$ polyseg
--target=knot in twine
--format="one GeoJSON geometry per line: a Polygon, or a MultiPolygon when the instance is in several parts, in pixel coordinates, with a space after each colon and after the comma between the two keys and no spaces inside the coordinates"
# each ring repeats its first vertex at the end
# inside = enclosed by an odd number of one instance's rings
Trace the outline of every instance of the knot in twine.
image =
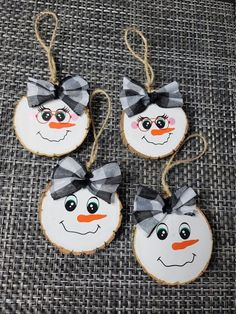
{"type": "Polygon", "coordinates": [[[166,164],[162,172],[161,179],[161,184],[164,195],[168,198],[172,196],[169,186],[167,182],[167,177],[170,170],[174,167],[181,164],[187,164],[199,159],[200,157],[204,155],[207,149],[207,143],[206,139],[202,135],[195,133],[196,134],[189,135],[185,140],[180,146],[178,150],[174,153],[166,164]],[[178,160],[173,161],[177,154],[179,152],[183,145],[185,145],[191,138],[198,138],[202,140],[204,145],[204,146],[201,152],[197,155],[195,157],[178,160]]]}
{"type": "Polygon", "coordinates": [[[97,159],[98,147],[99,147],[98,143],[101,136],[104,130],[107,125],[108,119],[110,118],[112,109],[111,100],[109,96],[104,90],[100,89],[95,89],[91,95],[89,105],[91,122],[94,139],[89,160],[86,163],[86,167],[88,171],[90,170],[93,164],[96,160],[97,159]],[[108,106],[108,108],[107,113],[99,131],[98,132],[97,134],[96,130],[92,112],[92,104],[91,106],[93,99],[99,94],[104,95],[107,100],[108,106]]]}
{"type": "Polygon", "coordinates": [[[147,40],[142,32],[135,27],[130,27],[126,29],[125,30],[124,37],[125,43],[128,49],[135,58],[141,62],[144,66],[146,76],[146,80],[145,84],[144,84],[148,92],[153,92],[154,74],[153,69],[148,60],[148,44],[147,40]],[[139,35],[142,41],[143,53],[143,55],[135,52],[132,48],[130,44],[128,39],[128,35],[129,33],[133,33],[139,35]]]}
{"type": "Polygon", "coordinates": [[[36,16],[34,25],[36,37],[41,46],[45,51],[48,59],[48,66],[50,74],[49,78],[50,82],[56,85],[58,84],[56,66],[54,58],[52,52],[52,50],[55,44],[56,33],[58,28],[58,23],[59,25],[58,19],[55,13],[50,11],[45,11],[40,13],[36,16]],[[48,46],[45,41],[42,37],[39,30],[40,25],[42,22],[43,18],[50,16],[54,21],[54,27],[49,44],[48,46]]]}

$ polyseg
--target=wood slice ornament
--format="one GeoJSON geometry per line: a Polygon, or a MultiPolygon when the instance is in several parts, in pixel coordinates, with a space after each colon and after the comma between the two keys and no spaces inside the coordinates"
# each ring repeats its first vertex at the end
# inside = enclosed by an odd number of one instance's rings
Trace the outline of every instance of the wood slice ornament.
{"type": "Polygon", "coordinates": [[[71,157],[67,157],[61,160],[55,168],[51,182],[42,194],[39,206],[39,218],[44,234],[49,241],[63,253],[67,254],[71,253],[75,255],[95,253],[96,249],[102,249],[113,240],[114,236],[120,225],[122,217],[121,212],[122,206],[116,191],[121,181],[121,172],[118,164],[115,162],[108,163],[96,169],[90,170],[97,157],[98,145],[98,141],[106,125],[111,112],[111,104],[109,96],[103,90],[97,89],[92,93],[90,103],[96,94],[104,94],[108,101],[109,107],[107,115],[98,133],[96,131],[91,113],[91,122],[93,130],[94,141],[90,158],[85,167],[80,163],[71,157]]]}
{"type": "Polygon", "coordinates": [[[205,216],[200,208],[195,203],[196,194],[192,188],[185,186],[177,190],[172,194],[166,181],[166,177],[170,169],[177,165],[190,162],[199,158],[206,152],[207,144],[203,137],[196,134],[190,136],[185,140],[198,136],[204,141],[204,150],[197,156],[190,159],[173,161],[176,153],[171,157],[162,173],[162,185],[165,198],[162,198],[159,193],[149,188],[142,186],[139,189],[134,202],[134,211],[133,215],[136,226],[133,238],[133,248],[135,257],[145,272],[149,274],[153,279],[162,284],[171,285],[183,284],[194,281],[205,271],[208,265],[212,252],[213,241],[211,228],[205,216]]]}
{"type": "Polygon", "coordinates": [[[123,142],[131,152],[148,159],[159,159],[168,156],[178,149],[186,134],[188,129],[188,123],[186,115],[182,108],[183,104],[183,100],[179,90],[179,84],[175,81],[156,89],[153,88],[154,78],[154,73],[152,68],[148,61],[148,47],[147,40],[141,31],[133,27],[125,29],[125,43],[132,55],[144,65],[146,76],[146,83],[143,85],[132,79],[124,76],[123,83],[123,88],[121,92],[120,99],[123,109],[120,126],[121,130],[121,135],[123,142]],[[140,36],[143,44],[144,53],[142,57],[131,48],[128,39],[128,35],[130,31],[140,36]]]}
{"type": "Polygon", "coordinates": [[[27,96],[22,98],[18,103],[16,107],[13,122],[16,135],[20,142],[26,149],[35,154],[51,157],[64,155],[74,150],[81,145],[88,133],[90,124],[89,112],[87,106],[89,101],[88,84],[81,76],[68,76],[59,82],[57,78],[56,67],[52,51],[55,41],[56,34],[58,26],[58,19],[55,13],[47,11],[37,15],[35,22],[35,29],[36,37],[43,49],[45,50],[48,60],[50,75],[49,81],[39,79],[29,78],[27,84],[27,96]],[[55,22],[53,32],[48,47],[40,35],[39,28],[40,24],[45,17],[51,17],[55,22]]]}

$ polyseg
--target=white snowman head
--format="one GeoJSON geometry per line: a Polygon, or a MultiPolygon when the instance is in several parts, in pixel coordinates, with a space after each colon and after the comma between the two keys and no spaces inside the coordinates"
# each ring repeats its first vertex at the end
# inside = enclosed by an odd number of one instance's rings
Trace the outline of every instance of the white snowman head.
{"type": "Polygon", "coordinates": [[[51,187],[43,195],[39,210],[40,221],[44,232],[49,241],[64,253],[80,254],[85,253],[89,254],[95,252],[96,249],[102,248],[108,243],[112,241],[116,231],[119,227],[121,222],[121,204],[118,196],[115,192],[121,180],[121,176],[119,166],[115,163],[108,164],[89,173],[78,163],[74,159],[67,157],[60,162],[54,173],[51,187]]]}
{"type": "Polygon", "coordinates": [[[88,133],[90,121],[87,106],[89,100],[89,96],[87,91],[88,85],[81,77],[77,76],[72,78],[71,77],[64,79],[57,88],[51,83],[41,80],[29,79],[28,84],[27,97],[23,97],[17,105],[14,117],[14,125],[17,136],[24,147],[36,154],[50,156],[59,156],[67,153],[75,149],[80,146],[88,133]]]}
{"type": "Polygon", "coordinates": [[[186,283],[194,280],[202,274],[208,265],[212,251],[212,235],[211,230],[206,218],[199,208],[197,210],[194,200],[194,191],[190,188],[184,188],[177,190],[175,195],[169,203],[165,203],[157,193],[149,189],[141,188],[135,200],[135,210],[134,215],[137,225],[134,236],[134,252],[138,261],[143,268],[149,275],[160,283],[173,285],[186,283]]]}
{"type": "Polygon", "coordinates": [[[121,93],[121,101],[124,112],[123,112],[121,124],[122,134],[123,140],[131,150],[144,157],[156,159],[169,155],[180,145],[187,131],[188,125],[186,114],[181,107],[183,103],[178,88],[178,84],[174,82],[152,93],[147,93],[144,88],[128,78],[124,78],[123,86],[123,90],[121,93]]]}

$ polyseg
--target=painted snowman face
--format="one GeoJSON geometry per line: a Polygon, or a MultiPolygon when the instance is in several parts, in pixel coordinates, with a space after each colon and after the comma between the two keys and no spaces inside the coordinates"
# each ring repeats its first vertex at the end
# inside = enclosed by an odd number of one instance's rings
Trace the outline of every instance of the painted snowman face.
{"type": "Polygon", "coordinates": [[[123,113],[122,122],[123,138],[125,143],[131,150],[144,157],[156,159],[169,155],[180,145],[187,131],[188,125],[187,119],[185,113],[182,108],[162,108],[155,104],[150,104],[146,110],[139,114],[129,117],[127,114],[123,113]]]}
{"type": "Polygon", "coordinates": [[[64,253],[71,253],[78,255],[81,253],[85,253],[89,254],[94,252],[97,248],[102,248],[108,243],[112,241],[116,231],[119,227],[121,222],[121,204],[116,193],[113,195],[111,204],[110,204],[95,196],[88,189],[82,189],[71,195],[57,200],[53,200],[50,193],[50,189],[47,189],[40,206],[39,213],[41,225],[46,236],[49,240],[52,243],[64,253]]]}
{"type": "Polygon", "coordinates": [[[208,223],[203,213],[199,209],[194,216],[171,214],[167,215],[163,221],[156,227],[148,238],[145,232],[140,228],[136,228],[134,238],[134,252],[140,264],[148,274],[159,282],[166,284],[181,284],[193,281],[195,278],[199,277],[206,268],[210,259],[212,251],[212,234],[208,223]]]}
{"type": "Polygon", "coordinates": [[[30,151],[36,154],[50,156],[60,156],[72,151],[82,144],[89,130],[89,116],[87,110],[80,116],[73,112],[62,100],[58,99],[46,102],[42,105],[34,108],[29,107],[28,102],[26,97],[23,97],[18,104],[15,111],[14,122],[15,131],[22,145],[30,151]]]}

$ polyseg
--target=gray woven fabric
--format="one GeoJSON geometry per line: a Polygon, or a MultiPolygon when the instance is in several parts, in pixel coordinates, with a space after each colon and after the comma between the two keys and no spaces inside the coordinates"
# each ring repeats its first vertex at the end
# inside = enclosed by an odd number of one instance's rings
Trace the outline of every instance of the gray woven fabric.
{"type": "MultiPolygon", "coordinates": [[[[234,11],[233,4],[228,2],[197,0],[140,0],[134,1],[50,0],[46,1],[26,0],[10,1],[2,0],[0,15],[0,149],[1,229],[0,292],[0,313],[233,313],[235,304],[235,127],[235,98],[234,11]],[[58,160],[34,156],[23,149],[15,137],[12,126],[12,118],[16,101],[26,93],[26,82],[29,77],[47,79],[47,65],[45,56],[34,38],[32,16],[45,9],[53,9],[60,17],[60,31],[57,37],[55,51],[60,77],[78,74],[84,77],[91,87],[103,87],[112,93],[114,107],[112,119],[104,134],[96,166],[105,160],[109,161],[118,160],[123,174],[123,182],[119,190],[124,207],[122,225],[115,239],[107,249],[92,256],[79,257],[63,256],[46,240],[41,232],[37,217],[37,205],[39,194],[51,177],[52,169],[58,160]],[[194,283],[179,287],[160,286],[146,275],[133,257],[131,241],[132,232],[131,215],[134,196],[140,183],[159,190],[159,172],[165,161],[146,161],[131,154],[122,145],[119,130],[121,107],[118,99],[123,76],[127,75],[141,82],[144,78],[143,68],[127,51],[122,40],[122,29],[133,24],[140,27],[145,33],[150,43],[151,62],[154,68],[157,86],[175,80],[179,81],[181,92],[184,96],[184,108],[189,118],[192,132],[201,132],[208,137],[209,151],[200,161],[173,169],[170,176],[170,186],[176,188],[186,184],[192,186],[200,195],[199,202],[214,231],[214,247],[212,259],[207,272],[194,283]]],[[[80,149],[70,155],[84,161],[90,150],[91,134],[80,149]]],[[[200,144],[191,141],[180,155],[193,154],[200,148],[200,144]]],[[[98,100],[98,104],[94,108],[98,117],[104,117],[103,102],[98,100]]],[[[135,45],[138,50],[138,40],[134,40],[135,45]]],[[[45,28],[50,30],[46,23],[45,28]]]]}

